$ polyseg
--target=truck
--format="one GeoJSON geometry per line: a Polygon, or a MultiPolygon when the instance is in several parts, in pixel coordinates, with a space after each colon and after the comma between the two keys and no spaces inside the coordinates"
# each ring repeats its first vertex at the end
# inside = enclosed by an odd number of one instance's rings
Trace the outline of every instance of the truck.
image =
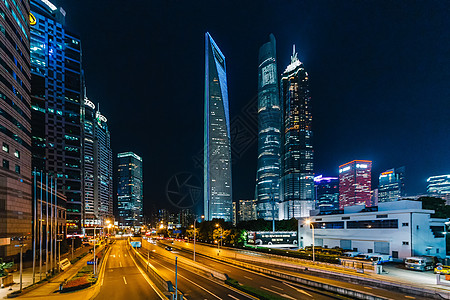
{"type": "Polygon", "coordinates": [[[392,260],[392,256],[383,254],[377,254],[370,257],[370,259],[371,261],[376,263],[377,264],[382,264],[393,261],[392,260]]]}
{"type": "Polygon", "coordinates": [[[434,261],[433,257],[426,256],[422,256],[420,257],[407,257],[405,260],[405,267],[408,269],[420,271],[433,270],[434,265],[434,261]]]}

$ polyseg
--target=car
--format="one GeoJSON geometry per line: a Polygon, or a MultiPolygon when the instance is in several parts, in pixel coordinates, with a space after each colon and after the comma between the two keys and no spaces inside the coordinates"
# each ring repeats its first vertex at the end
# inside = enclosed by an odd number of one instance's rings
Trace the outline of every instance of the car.
{"type": "Polygon", "coordinates": [[[172,247],[168,246],[164,248],[166,249],[164,250],[171,251],[174,249],[172,247]]]}
{"type": "Polygon", "coordinates": [[[450,274],[450,266],[443,265],[442,263],[438,263],[434,269],[434,273],[437,274],[443,274],[447,275],[450,274]]]}

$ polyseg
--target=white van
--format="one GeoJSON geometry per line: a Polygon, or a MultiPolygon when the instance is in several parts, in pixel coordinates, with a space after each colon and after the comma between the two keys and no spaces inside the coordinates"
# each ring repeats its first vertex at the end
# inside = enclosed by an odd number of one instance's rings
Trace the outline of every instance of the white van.
{"type": "Polygon", "coordinates": [[[349,258],[355,257],[360,254],[360,252],[354,251],[350,251],[348,252],[344,252],[342,255],[346,257],[351,257],[349,258]]]}
{"type": "Polygon", "coordinates": [[[359,254],[354,257],[355,259],[366,260],[370,260],[370,258],[374,256],[379,255],[378,253],[361,253],[359,254]]]}
{"type": "Polygon", "coordinates": [[[393,261],[392,260],[392,256],[383,254],[377,254],[371,257],[370,258],[371,261],[376,263],[377,264],[382,264],[393,261]]]}

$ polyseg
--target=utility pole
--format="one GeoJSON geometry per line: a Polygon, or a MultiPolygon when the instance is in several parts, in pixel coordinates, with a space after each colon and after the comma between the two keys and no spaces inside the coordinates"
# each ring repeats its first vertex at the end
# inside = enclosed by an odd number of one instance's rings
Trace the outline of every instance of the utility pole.
{"type": "Polygon", "coordinates": [[[175,258],[175,291],[176,289],[175,294],[175,300],[178,300],[178,289],[177,274],[177,255],[175,258]]]}
{"type": "Polygon", "coordinates": [[[48,218],[48,172],[46,175],[46,227],[46,241],[45,239],[46,247],[46,253],[45,266],[46,276],[47,278],[48,272],[48,245],[49,227],[48,218]]]}
{"type": "Polygon", "coordinates": [[[43,211],[42,213],[43,201],[43,190],[42,183],[43,179],[42,176],[43,174],[41,169],[40,184],[40,209],[39,228],[39,237],[40,241],[39,246],[39,279],[41,282],[42,278],[42,240],[43,236],[42,231],[43,228],[42,223],[43,219],[42,217],[43,211]]]}
{"type": "Polygon", "coordinates": [[[34,190],[33,197],[34,203],[33,201],[34,206],[33,219],[33,265],[32,269],[33,277],[33,285],[35,282],[35,277],[36,257],[36,239],[37,235],[36,233],[37,225],[36,227],[37,215],[37,207],[36,188],[36,168],[34,168],[34,190]]]}

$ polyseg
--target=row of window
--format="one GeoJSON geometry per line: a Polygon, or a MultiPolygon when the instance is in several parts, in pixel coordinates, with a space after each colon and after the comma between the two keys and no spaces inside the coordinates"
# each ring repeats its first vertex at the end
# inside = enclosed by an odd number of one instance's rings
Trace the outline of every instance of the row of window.
{"type": "MultiPolygon", "coordinates": [[[[2,164],[3,168],[10,170],[9,169],[9,161],[5,159],[3,159],[3,166],[2,164]]],[[[19,174],[20,174],[20,167],[19,165],[15,165],[15,172],[19,174]]]]}
{"type": "MultiPolygon", "coordinates": [[[[4,152],[9,153],[9,145],[7,143],[3,142],[2,149],[4,152]]],[[[20,158],[20,151],[16,149],[14,153],[14,155],[16,158],[20,158]]]]}
{"type": "MultiPolygon", "coordinates": [[[[387,219],[385,220],[373,220],[351,221],[347,221],[347,229],[373,229],[394,228],[398,228],[398,219],[387,219]]],[[[345,229],[345,221],[336,221],[334,222],[317,222],[311,224],[317,229],[345,229]]],[[[402,226],[405,227],[409,225],[408,223],[402,223],[402,226]]]]}

